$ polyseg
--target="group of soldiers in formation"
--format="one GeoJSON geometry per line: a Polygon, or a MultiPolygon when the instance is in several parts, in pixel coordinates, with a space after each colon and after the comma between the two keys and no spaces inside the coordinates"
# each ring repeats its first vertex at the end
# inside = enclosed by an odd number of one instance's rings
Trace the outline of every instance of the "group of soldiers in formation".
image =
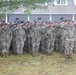
{"type": "Polygon", "coordinates": [[[54,21],[56,22],[39,22],[35,21],[32,23],[31,24],[28,20],[26,23],[17,24],[15,21],[10,23],[11,24],[7,24],[3,21],[1,22],[0,23],[0,53],[4,56],[2,57],[7,57],[9,53],[9,50],[12,50],[13,53],[19,56],[22,54],[24,50],[29,53],[33,55],[34,56],[38,55],[39,53],[40,52],[48,54],[46,55],[51,55],[54,50],[62,53],[65,54],[66,57],[68,58],[72,58],[72,54],[75,53],[76,53],[76,24],[72,21],[68,21],[58,22],[54,21]]]}

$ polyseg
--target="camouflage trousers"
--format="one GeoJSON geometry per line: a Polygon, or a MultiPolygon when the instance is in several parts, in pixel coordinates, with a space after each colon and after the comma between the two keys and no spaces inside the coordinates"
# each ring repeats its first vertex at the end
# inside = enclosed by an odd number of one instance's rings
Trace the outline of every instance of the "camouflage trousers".
{"type": "Polygon", "coordinates": [[[15,38],[14,40],[13,38],[12,44],[13,52],[16,54],[22,54],[23,53],[24,41],[25,40],[18,38],[20,39],[15,38]]]}
{"type": "Polygon", "coordinates": [[[39,52],[40,45],[41,37],[33,37],[32,40],[32,53],[33,55],[37,55],[39,52]]]}
{"type": "Polygon", "coordinates": [[[65,52],[64,52],[66,56],[71,57],[72,57],[73,50],[74,46],[74,39],[72,39],[66,38],[65,41],[65,52]]]}
{"type": "Polygon", "coordinates": [[[43,37],[41,40],[41,52],[44,53],[51,53],[54,49],[54,38],[49,38],[43,37]]]}
{"type": "Polygon", "coordinates": [[[32,51],[32,37],[28,37],[27,40],[27,50],[31,55],[32,51]]]}
{"type": "Polygon", "coordinates": [[[27,31],[25,31],[26,33],[26,38],[25,38],[23,50],[27,52],[28,53],[29,52],[28,49],[28,38],[27,31]]]}
{"type": "Polygon", "coordinates": [[[26,36],[26,40],[24,42],[24,46],[23,50],[27,52],[28,54],[28,40],[26,36]]]}
{"type": "Polygon", "coordinates": [[[46,40],[44,36],[41,37],[41,42],[40,49],[42,53],[45,53],[46,52],[45,47],[46,49],[46,43],[45,42],[46,40]]]}
{"type": "Polygon", "coordinates": [[[75,38],[74,45],[74,53],[76,53],[76,40],[75,38]]]}
{"type": "Polygon", "coordinates": [[[54,47],[55,52],[56,51],[60,51],[60,38],[56,37],[55,40],[54,44],[55,42],[54,47]]]}
{"type": "MultiPolygon", "coordinates": [[[[0,44],[0,53],[2,53],[1,46],[0,44]]],[[[1,45],[1,40],[0,43],[1,45]]]]}
{"type": "Polygon", "coordinates": [[[51,44],[50,47],[50,51],[51,49],[50,54],[54,49],[54,43],[55,39],[53,38],[52,37],[50,44],[51,44]]]}
{"type": "Polygon", "coordinates": [[[0,46],[1,50],[1,52],[2,54],[7,53],[8,54],[9,53],[9,49],[10,47],[11,41],[10,41],[6,39],[5,40],[1,40],[0,42],[1,46],[0,44],[1,48],[0,46]]]}
{"type": "Polygon", "coordinates": [[[64,53],[65,47],[65,41],[64,37],[61,37],[59,41],[60,41],[59,52],[64,53]]]}
{"type": "Polygon", "coordinates": [[[45,50],[46,48],[46,53],[51,54],[54,49],[54,38],[47,38],[45,42],[46,46],[46,47],[45,50]]]}

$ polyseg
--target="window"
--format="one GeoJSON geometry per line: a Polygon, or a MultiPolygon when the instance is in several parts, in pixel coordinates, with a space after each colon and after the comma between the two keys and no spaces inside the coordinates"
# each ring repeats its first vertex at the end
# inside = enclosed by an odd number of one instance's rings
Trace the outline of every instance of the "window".
{"type": "Polygon", "coordinates": [[[54,3],[56,5],[67,5],[68,4],[68,0],[55,0],[54,3]]]}
{"type": "Polygon", "coordinates": [[[61,0],[61,4],[66,4],[66,0],[61,0]]]}
{"type": "Polygon", "coordinates": [[[72,0],[74,1],[74,5],[76,5],[76,0],[72,0]]]}
{"type": "Polygon", "coordinates": [[[60,4],[60,0],[57,0],[57,4],[60,4]]]}

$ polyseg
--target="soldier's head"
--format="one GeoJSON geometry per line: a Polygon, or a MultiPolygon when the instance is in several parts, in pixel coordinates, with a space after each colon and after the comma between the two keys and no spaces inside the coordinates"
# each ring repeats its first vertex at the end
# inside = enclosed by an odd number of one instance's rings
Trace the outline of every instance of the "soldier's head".
{"type": "Polygon", "coordinates": [[[40,22],[39,26],[42,26],[43,24],[43,22],[40,22]]]}
{"type": "Polygon", "coordinates": [[[31,23],[28,21],[27,20],[26,25],[29,25],[31,23]]]}
{"type": "Polygon", "coordinates": [[[6,22],[2,19],[1,22],[4,23],[6,22]]]}
{"type": "Polygon", "coordinates": [[[15,21],[14,22],[13,20],[12,25],[17,25],[15,21]]]}
{"type": "Polygon", "coordinates": [[[4,25],[6,24],[4,20],[2,19],[1,21],[3,26],[4,25]]]}
{"type": "Polygon", "coordinates": [[[8,23],[12,25],[12,22],[10,22],[8,23]]]}
{"type": "Polygon", "coordinates": [[[17,29],[22,29],[22,26],[16,26],[17,29]]]}
{"type": "Polygon", "coordinates": [[[1,25],[4,23],[0,22],[0,26],[1,25]]]}
{"type": "Polygon", "coordinates": [[[48,25],[49,27],[53,26],[53,23],[49,23],[48,25]]]}
{"type": "Polygon", "coordinates": [[[37,16],[36,19],[41,20],[41,17],[39,16],[37,16]]]}
{"type": "Polygon", "coordinates": [[[16,18],[16,20],[19,20],[19,18],[16,18]]]}
{"type": "Polygon", "coordinates": [[[21,23],[21,27],[22,26],[26,25],[26,23],[21,23]]]}
{"type": "Polygon", "coordinates": [[[3,25],[3,27],[1,28],[7,29],[10,27],[7,25],[3,25]]]}
{"type": "Polygon", "coordinates": [[[73,26],[73,22],[72,21],[68,21],[68,25],[73,26]]]}
{"type": "Polygon", "coordinates": [[[25,23],[23,22],[25,21],[21,21],[21,24],[25,23]]]}
{"type": "Polygon", "coordinates": [[[36,26],[37,25],[37,21],[35,19],[33,25],[36,26]]]}
{"type": "Polygon", "coordinates": [[[30,23],[28,20],[26,23],[30,23]]]}

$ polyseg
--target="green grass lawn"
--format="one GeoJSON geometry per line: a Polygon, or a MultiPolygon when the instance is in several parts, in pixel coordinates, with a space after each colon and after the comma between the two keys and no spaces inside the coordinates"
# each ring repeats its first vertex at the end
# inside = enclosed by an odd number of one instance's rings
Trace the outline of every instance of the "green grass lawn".
{"type": "Polygon", "coordinates": [[[0,55],[0,75],[76,75],[76,56],[74,53],[73,58],[74,59],[66,59],[64,55],[59,53],[54,52],[54,55],[47,56],[46,54],[39,54],[39,56],[33,57],[29,54],[26,54],[26,53],[21,56],[22,57],[17,57],[17,56],[12,54],[7,58],[2,58],[0,55]]]}

